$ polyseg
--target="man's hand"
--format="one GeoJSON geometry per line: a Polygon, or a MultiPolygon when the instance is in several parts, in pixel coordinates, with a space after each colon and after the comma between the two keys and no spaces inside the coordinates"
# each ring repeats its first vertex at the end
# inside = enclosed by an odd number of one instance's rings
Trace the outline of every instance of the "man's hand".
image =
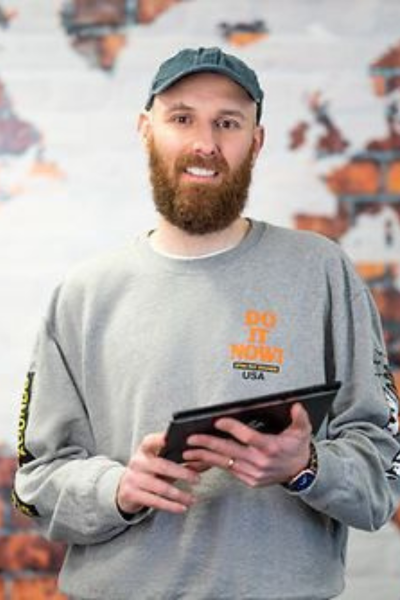
{"type": "Polygon", "coordinates": [[[189,465],[191,461],[200,461],[211,466],[227,469],[238,479],[251,487],[259,487],[288,481],[303,469],[308,463],[310,456],[310,445],[312,428],[306,410],[298,403],[293,405],[291,412],[292,423],[280,434],[274,435],[261,433],[233,418],[225,418],[217,420],[215,427],[220,430],[230,434],[231,438],[227,439],[209,435],[198,434],[189,437],[188,444],[194,448],[186,451],[183,456],[189,465]]]}
{"type": "Polygon", "coordinates": [[[193,470],[186,466],[180,465],[158,456],[165,442],[165,435],[160,433],[147,435],[131,459],[121,478],[118,488],[116,502],[122,512],[132,514],[144,507],[148,507],[175,513],[185,512],[196,501],[190,487],[199,482],[199,475],[193,470]],[[175,485],[176,481],[185,483],[189,486],[186,491],[180,489],[175,485]]]}

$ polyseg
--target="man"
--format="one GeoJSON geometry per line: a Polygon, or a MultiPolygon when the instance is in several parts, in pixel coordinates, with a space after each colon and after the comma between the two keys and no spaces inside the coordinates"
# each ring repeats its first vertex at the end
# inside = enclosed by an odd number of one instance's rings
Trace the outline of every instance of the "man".
{"type": "Polygon", "coordinates": [[[341,593],[348,526],[374,531],[389,519],[399,500],[399,459],[397,397],[387,361],[377,314],[367,290],[338,246],[316,234],[290,231],[242,217],[253,166],[264,142],[261,121],[263,94],[256,76],[246,64],[216,48],[182,51],[162,64],[154,79],[138,128],[149,152],[150,173],[159,220],[156,228],[112,256],[77,268],[56,291],[38,341],[24,396],[19,444],[20,468],[16,476],[15,503],[37,518],[49,538],[67,541],[69,549],[60,577],[60,588],[73,598],[115,600],[327,599],[341,593]],[[181,465],[162,457],[167,425],[174,411],[327,382],[343,381],[332,410],[316,436],[312,436],[308,415],[299,403],[293,405],[290,425],[279,435],[264,434],[232,418],[218,419],[215,427],[228,436],[191,435],[181,465]]]}

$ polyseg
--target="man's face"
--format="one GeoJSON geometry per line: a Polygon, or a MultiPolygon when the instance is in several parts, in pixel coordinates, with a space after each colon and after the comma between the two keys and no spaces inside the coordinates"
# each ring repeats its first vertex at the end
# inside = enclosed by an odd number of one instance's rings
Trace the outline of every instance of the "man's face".
{"type": "Polygon", "coordinates": [[[242,88],[224,76],[208,73],[203,73],[187,77],[156,98],[150,115],[143,115],[140,125],[148,146],[150,173],[156,208],[167,221],[191,234],[204,234],[222,230],[230,225],[242,212],[246,201],[253,163],[262,145],[263,131],[255,125],[255,105],[242,88]]]}

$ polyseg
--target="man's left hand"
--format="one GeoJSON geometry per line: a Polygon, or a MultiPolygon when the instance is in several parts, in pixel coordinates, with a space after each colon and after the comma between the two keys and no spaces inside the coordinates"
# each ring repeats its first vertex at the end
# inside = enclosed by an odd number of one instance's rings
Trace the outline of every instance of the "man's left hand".
{"type": "Polygon", "coordinates": [[[235,477],[251,487],[258,487],[287,482],[305,468],[310,458],[310,445],[312,429],[306,410],[297,402],[291,409],[291,424],[279,435],[262,433],[232,418],[223,418],[216,421],[215,428],[231,435],[228,439],[210,435],[196,434],[189,437],[188,444],[192,449],[185,451],[183,458],[189,465],[191,461],[198,461],[211,467],[218,467],[229,471],[235,477]]]}

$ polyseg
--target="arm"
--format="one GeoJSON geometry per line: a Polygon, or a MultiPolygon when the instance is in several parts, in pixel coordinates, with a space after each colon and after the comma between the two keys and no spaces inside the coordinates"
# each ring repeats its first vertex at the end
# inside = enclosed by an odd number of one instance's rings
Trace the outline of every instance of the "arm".
{"type": "Polygon", "coordinates": [[[304,494],[304,500],[312,507],[352,526],[367,530],[375,530],[385,524],[395,510],[400,500],[400,481],[399,472],[400,448],[398,406],[399,400],[393,377],[390,371],[378,314],[369,292],[365,285],[356,279],[351,284],[348,297],[344,293],[342,303],[338,301],[331,320],[333,347],[332,362],[336,372],[336,378],[342,380],[344,384],[338,395],[328,427],[327,438],[318,443],[319,474],[314,486],[304,494]]]}
{"type": "MultiPolygon", "coordinates": [[[[327,361],[332,377],[344,382],[336,400],[327,426],[326,439],[317,440],[318,469],[316,478],[311,486],[297,496],[316,510],[347,524],[365,530],[375,530],[387,521],[399,503],[400,489],[400,449],[398,433],[398,398],[387,362],[378,315],[368,291],[351,272],[349,289],[336,289],[337,298],[332,304],[332,312],[327,321],[328,337],[332,342],[327,345],[327,361]]],[[[293,422],[287,430],[278,436],[271,436],[252,431],[242,424],[231,419],[218,422],[218,427],[234,436],[230,441],[208,436],[192,436],[190,443],[201,448],[185,453],[186,460],[201,460],[211,465],[230,469],[232,475],[252,487],[286,482],[306,465],[309,459],[310,430],[298,407],[292,412],[293,422]],[[236,461],[229,465],[230,457],[236,461]]]]}
{"type": "Polygon", "coordinates": [[[37,519],[46,534],[51,538],[81,544],[101,542],[121,533],[128,525],[119,513],[114,500],[118,483],[124,469],[123,465],[106,457],[95,455],[94,441],[87,412],[80,392],[61,346],[46,322],[39,336],[25,390],[21,410],[18,448],[19,468],[16,474],[14,500],[18,508],[37,519]]]}
{"type": "Polygon", "coordinates": [[[20,420],[19,443],[19,468],[15,477],[14,502],[22,512],[36,518],[43,531],[48,537],[72,544],[95,544],[108,540],[121,533],[128,527],[140,522],[151,512],[151,508],[181,512],[194,502],[191,492],[178,490],[171,480],[183,480],[193,485],[199,476],[191,470],[156,456],[164,442],[164,434],[153,434],[144,439],[127,466],[115,460],[97,454],[89,416],[80,387],[76,364],[72,367],[53,328],[46,322],[39,337],[24,393],[20,420]]]}

